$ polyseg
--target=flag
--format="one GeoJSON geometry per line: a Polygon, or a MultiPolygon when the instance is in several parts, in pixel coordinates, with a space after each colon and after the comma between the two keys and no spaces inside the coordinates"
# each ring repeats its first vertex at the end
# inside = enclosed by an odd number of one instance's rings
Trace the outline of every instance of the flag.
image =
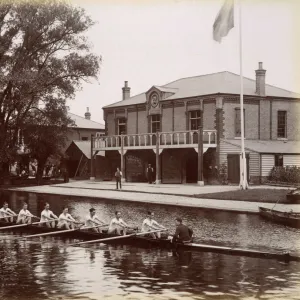
{"type": "Polygon", "coordinates": [[[213,25],[213,39],[218,42],[220,43],[223,37],[225,37],[234,26],[234,0],[225,0],[225,1],[217,16],[213,25]]]}

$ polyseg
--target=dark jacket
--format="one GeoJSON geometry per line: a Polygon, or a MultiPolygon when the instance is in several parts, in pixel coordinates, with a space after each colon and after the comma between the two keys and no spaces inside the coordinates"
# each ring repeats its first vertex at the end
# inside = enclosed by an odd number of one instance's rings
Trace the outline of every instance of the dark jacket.
{"type": "Polygon", "coordinates": [[[174,239],[180,241],[188,241],[192,239],[193,232],[194,231],[187,226],[182,224],[181,224],[177,226],[176,231],[174,235],[174,239]]]}

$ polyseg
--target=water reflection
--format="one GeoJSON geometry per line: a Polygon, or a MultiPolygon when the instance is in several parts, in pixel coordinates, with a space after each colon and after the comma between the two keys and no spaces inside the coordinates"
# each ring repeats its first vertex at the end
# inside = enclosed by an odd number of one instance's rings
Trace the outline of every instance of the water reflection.
{"type": "MultiPolygon", "coordinates": [[[[82,248],[66,247],[70,243],[74,243],[72,239],[61,239],[57,236],[45,237],[31,241],[18,240],[19,232],[0,231],[0,299],[56,299],[119,299],[184,299],[213,299],[217,297],[224,299],[249,299],[249,297],[265,299],[297,299],[299,293],[300,271],[300,264],[295,262],[283,263],[277,261],[209,253],[199,253],[183,251],[172,252],[159,249],[144,249],[123,245],[114,245],[92,244],[82,248]]],[[[22,200],[28,201],[33,214],[40,214],[45,200],[49,202],[54,212],[60,211],[61,207],[67,204],[75,217],[82,217],[92,205],[97,209],[97,213],[107,222],[116,209],[121,210],[125,220],[132,220],[132,225],[140,225],[145,213],[149,209],[153,210],[157,216],[170,230],[174,229],[173,219],[178,215],[182,216],[186,223],[195,228],[196,235],[201,241],[219,244],[231,244],[250,247],[265,248],[299,249],[299,230],[292,229],[266,222],[255,215],[242,215],[154,205],[140,205],[115,201],[101,201],[90,199],[65,198],[60,196],[50,196],[18,193],[5,196],[5,200],[9,196],[11,207],[17,211],[22,205],[22,200]]]]}

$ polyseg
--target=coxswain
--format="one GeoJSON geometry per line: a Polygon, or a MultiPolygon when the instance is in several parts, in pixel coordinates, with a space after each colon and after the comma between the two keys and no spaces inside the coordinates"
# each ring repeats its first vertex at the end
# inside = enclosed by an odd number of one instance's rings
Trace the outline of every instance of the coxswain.
{"type": "Polygon", "coordinates": [[[0,210],[0,218],[5,220],[7,222],[13,222],[13,219],[16,215],[17,217],[17,214],[11,210],[8,206],[8,203],[6,202],[4,202],[3,206],[0,210]]]}
{"type": "Polygon", "coordinates": [[[62,229],[74,229],[74,223],[78,223],[68,212],[68,207],[64,207],[63,210],[63,212],[59,215],[58,219],[57,228],[62,229]]]}
{"type": "MultiPolygon", "coordinates": [[[[149,211],[147,216],[143,222],[142,225],[142,232],[147,232],[157,230],[165,230],[167,229],[163,226],[159,224],[153,219],[154,217],[154,213],[149,211]]],[[[155,239],[157,236],[157,238],[161,238],[161,233],[159,232],[155,232],[157,233],[150,233],[151,237],[155,239]]]]}
{"type": "Polygon", "coordinates": [[[23,224],[31,224],[32,217],[35,217],[29,212],[28,208],[28,204],[25,202],[24,201],[23,207],[20,211],[18,215],[18,217],[16,223],[18,224],[22,223],[23,224]]]}
{"type": "Polygon", "coordinates": [[[126,228],[130,227],[125,223],[121,217],[121,213],[118,211],[116,211],[115,214],[115,218],[112,219],[109,226],[108,231],[109,234],[116,234],[121,235],[121,230],[123,231],[123,235],[126,235],[126,228]]]}
{"type": "Polygon", "coordinates": [[[193,230],[187,226],[183,224],[182,223],[182,219],[180,218],[176,218],[176,231],[173,237],[173,242],[187,243],[192,241],[193,230]]]}
{"type": "Polygon", "coordinates": [[[99,219],[99,218],[96,214],[96,210],[94,208],[90,208],[89,212],[91,212],[86,216],[85,223],[85,227],[86,227],[90,228],[91,229],[90,230],[101,233],[102,231],[100,227],[96,227],[98,225],[104,225],[105,223],[99,219]],[[92,228],[90,227],[94,227],[95,228],[92,228]]]}
{"type": "Polygon", "coordinates": [[[58,217],[49,209],[50,207],[49,203],[46,203],[44,209],[41,214],[41,218],[40,221],[43,222],[45,222],[41,224],[46,226],[54,228],[55,226],[55,220],[53,219],[58,219],[58,217]],[[53,222],[48,222],[46,221],[50,221],[53,220],[53,222]]]}

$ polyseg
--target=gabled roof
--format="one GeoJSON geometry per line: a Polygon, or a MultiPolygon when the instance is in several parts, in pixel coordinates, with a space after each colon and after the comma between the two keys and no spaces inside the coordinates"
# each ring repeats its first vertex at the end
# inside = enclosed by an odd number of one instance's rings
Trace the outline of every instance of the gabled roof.
{"type": "MultiPolygon", "coordinates": [[[[210,74],[184,78],[171,82],[163,86],[154,86],[162,91],[174,93],[173,94],[161,101],[207,95],[216,94],[234,94],[239,95],[240,91],[240,76],[237,74],[225,71],[225,72],[214,73],[210,74]]],[[[266,84],[266,96],[288,98],[296,98],[300,99],[300,94],[289,91],[270,85],[266,84]]],[[[125,100],[114,103],[103,108],[115,107],[129,105],[144,103],[146,102],[146,94],[144,93],[125,100]]],[[[258,96],[256,93],[256,80],[244,77],[243,80],[244,95],[253,96],[258,96]]]]}
{"type": "Polygon", "coordinates": [[[72,113],[68,112],[69,117],[74,121],[76,125],[75,127],[79,128],[90,129],[97,129],[104,130],[105,128],[106,127],[102,124],[91,120],[85,119],[85,118],[72,113]]]}
{"type": "MultiPolygon", "coordinates": [[[[73,140],[72,143],[74,143],[80,151],[84,154],[87,159],[91,159],[91,141],[81,141],[73,140]]],[[[105,156],[105,151],[98,151],[97,155],[105,156]]]]}
{"type": "Polygon", "coordinates": [[[90,159],[91,157],[91,141],[79,141],[73,140],[72,142],[76,145],[79,150],[84,154],[86,158],[90,159]]]}
{"type": "Polygon", "coordinates": [[[175,94],[177,92],[178,88],[171,88],[163,86],[154,86],[154,87],[163,92],[171,93],[175,94]]]}
{"type": "MultiPolygon", "coordinates": [[[[248,150],[260,153],[270,153],[275,154],[273,153],[284,154],[300,154],[300,141],[291,141],[269,140],[245,140],[245,149],[248,150]]],[[[240,148],[241,146],[241,140],[225,140],[224,138],[223,142],[231,144],[240,148]]]]}

